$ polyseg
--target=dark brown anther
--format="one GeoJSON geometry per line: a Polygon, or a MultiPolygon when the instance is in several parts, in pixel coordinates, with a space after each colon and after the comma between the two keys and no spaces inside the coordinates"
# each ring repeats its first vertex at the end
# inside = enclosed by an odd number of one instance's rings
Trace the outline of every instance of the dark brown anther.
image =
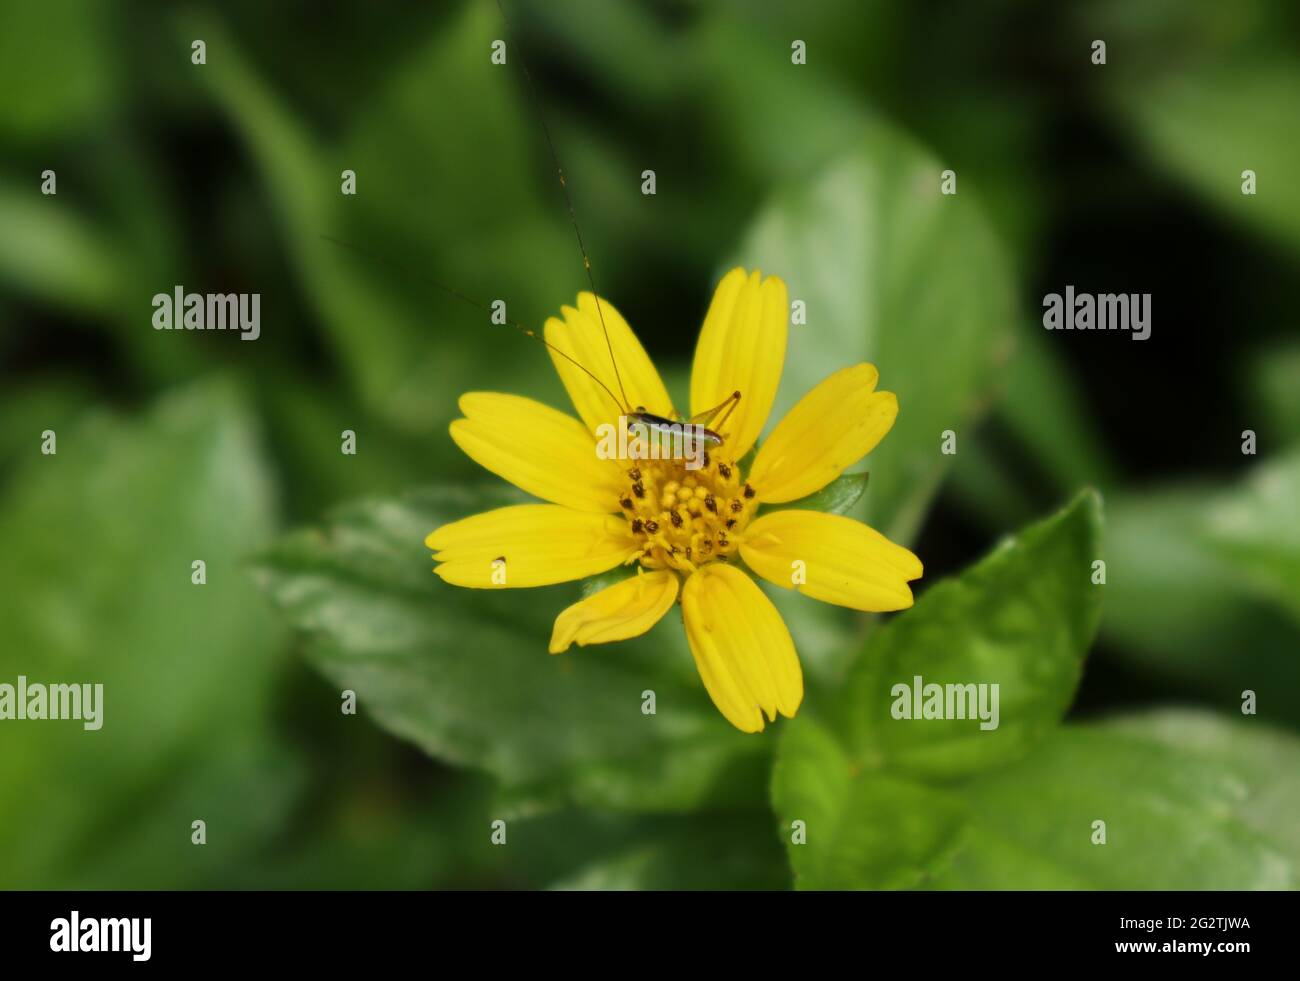
{"type": "Polygon", "coordinates": [[[730,508],[732,512],[738,513],[742,511],[743,507],[742,503],[738,500],[732,500],[730,504],[730,508]]]}
{"type": "Polygon", "coordinates": [[[708,510],[714,513],[718,512],[715,499],[712,495],[708,495],[705,499],[705,505],[708,510]]]}
{"type": "Polygon", "coordinates": [[[743,494],[746,499],[751,499],[755,496],[755,492],[750,484],[746,483],[744,489],[743,494]]]}
{"type": "Polygon", "coordinates": [[[726,522],[726,527],[729,529],[734,527],[736,523],[736,519],[728,519],[726,522]]]}
{"type": "Polygon", "coordinates": [[[643,519],[637,518],[632,521],[632,531],[637,534],[643,533],[644,526],[643,519]]]}
{"type": "Polygon", "coordinates": [[[644,498],[645,494],[645,489],[643,484],[639,480],[633,484],[633,491],[637,498],[644,498]]]}
{"type": "Polygon", "coordinates": [[[642,475],[639,468],[633,468],[628,472],[630,478],[635,482],[641,482],[642,475]]]}
{"type": "Polygon", "coordinates": [[[711,464],[711,459],[709,454],[706,450],[703,455],[703,465],[705,469],[709,468],[711,464]]]}
{"type": "Polygon", "coordinates": [[[625,496],[619,502],[622,507],[630,510],[633,506],[632,500],[629,496],[625,496]]]}
{"type": "Polygon", "coordinates": [[[718,537],[719,547],[724,548],[728,547],[729,541],[726,536],[725,532],[720,532],[718,537]]]}
{"type": "Polygon", "coordinates": [[[732,475],[731,467],[724,463],[719,463],[718,468],[719,472],[724,479],[730,479],[732,475]]]}
{"type": "Polygon", "coordinates": [[[645,522],[645,527],[648,532],[652,534],[656,533],[659,529],[659,525],[657,521],[650,519],[645,522]]]}
{"type": "Polygon", "coordinates": [[[681,516],[677,511],[674,510],[670,512],[670,520],[675,528],[680,528],[683,524],[683,520],[681,516]]]}

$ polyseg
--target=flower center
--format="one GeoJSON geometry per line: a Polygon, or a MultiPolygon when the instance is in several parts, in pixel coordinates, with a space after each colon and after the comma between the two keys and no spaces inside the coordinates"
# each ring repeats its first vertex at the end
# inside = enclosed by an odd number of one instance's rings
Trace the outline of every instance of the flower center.
{"type": "Polygon", "coordinates": [[[648,569],[670,568],[689,573],[709,561],[725,559],[736,551],[740,534],[757,508],[756,492],[742,480],[734,462],[704,454],[704,467],[690,471],[681,459],[643,460],[627,472],[627,486],[619,498],[620,507],[642,545],[640,563],[648,569]]]}

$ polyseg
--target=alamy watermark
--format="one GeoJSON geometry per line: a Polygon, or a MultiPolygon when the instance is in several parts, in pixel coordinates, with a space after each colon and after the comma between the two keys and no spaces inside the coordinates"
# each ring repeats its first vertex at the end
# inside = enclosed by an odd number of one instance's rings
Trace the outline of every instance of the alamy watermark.
{"type": "Polygon", "coordinates": [[[241,340],[256,340],[260,335],[260,294],[213,294],[185,293],[182,286],[176,285],[171,294],[159,293],[154,295],[151,302],[154,308],[152,323],[155,330],[237,330],[241,332],[241,340]]]}
{"type": "Polygon", "coordinates": [[[1129,330],[1133,340],[1146,340],[1151,334],[1151,294],[1110,294],[1076,293],[1072,285],[1067,285],[1064,296],[1057,293],[1045,294],[1043,301],[1044,312],[1042,320],[1044,328],[1050,330],[1129,330]]]}
{"type": "Polygon", "coordinates": [[[151,918],[81,917],[78,910],[72,910],[68,918],[60,917],[51,921],[50,950],[54,952],[130,952],[133,961],[144,962],[151,958],[151,918]]]}
{"type": "Polygon", "coordinates": [[[999,683],[940,684],[924,682],[922,676],[913,677],[911,685],[901,682],[892,686],[891,691],[894,700],[891,706],[891,716],[897,720],[979,719],[979,729],[985,731],[996,730],[999,725],[999,683]]]}
{"type": "Polygon", "coordinates": [[[82,720],[84,730],[93,731],[101,729],[103,724],[103,684],[29,684],[25,675],[18,675],[17,684],[0,683],[0,721],[21,720],[82,720]]]}
{"type": "Polygon", "coordinates": [[[705,426],[692,423],[661,421],[650,422],[639,418],[620,415],[617,426],[606,422],[597,427],[597,456],[603,459],[621,459],[642,460],[679,459],[685,461],[685,470],[699,470],[705,466],[706,446],[710,443],[705,426]]]}

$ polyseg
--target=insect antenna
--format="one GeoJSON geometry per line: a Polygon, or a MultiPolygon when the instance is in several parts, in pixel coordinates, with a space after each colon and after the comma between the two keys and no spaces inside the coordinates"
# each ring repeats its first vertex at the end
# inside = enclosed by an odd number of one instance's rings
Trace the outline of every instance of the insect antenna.
{"type": "MultiPolygon", "coordinates": [[[[494,313],[489,306],[452,287],[447,286],[396,261],[323,233],[321,238],[380,264],[385,265],[407,276],[429,284],[443,292],[490,315],[494,313]]],[[[538,332],[506,316],[505,322],[525,335],[538,341],[585,373],[605,391],[622,412],[628,411],[609,387],[591,371],[566,352],[551,344],[538,332]]]]}
{"type": "MultiPolygon", "coordinates": [[[[599,291],[597,290],[588,253],[579,227],[564,173],[530,73],[520,45],[514,44],[516,52],[531,100],[553,163],[555,167],[569,216],[581,253],[589,285],[594,298],[600,322],[622,400],[622,406],[630,408],[631,404],[627,397],[613,350],[607,326],[604,320],[599,291]]],[[[513,42],[516,34],[502,0],[495,0],[507,30],[513,42]]]]}

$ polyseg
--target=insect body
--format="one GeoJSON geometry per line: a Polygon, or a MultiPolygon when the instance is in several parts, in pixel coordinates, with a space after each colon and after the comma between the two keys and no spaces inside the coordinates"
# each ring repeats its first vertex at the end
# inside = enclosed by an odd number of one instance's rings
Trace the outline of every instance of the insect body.
{"type": "MultiPolygon", "coordinates": [[[[641,407],[637,410],[626,414],[626,419],[633,424],[640,424],[648,429],[648,435],[652,438],[661,438],[681,430],[684,423],[644,411],[641,407]]],[[[721,446],[724,440],[722,436],[702,425],[697,432],[697,437],[708,445],[721,446]]]]}
{"type": "Polygon", "coordinates": [[[625,411],[625,416],[630,422],[643,425],[653,434],[669,434],[681,432],[684,425],[694,427],[694,436],[706,445],[715,447],[722,446],[726,436],[709,427],[710,424],[720,426],[724,422],[741,398],[741,393],[737,391],[717,406],[696,415],[685,422],[674,420],[648,412],[642,406],[638,406],[635,411],[625,411]]]}

